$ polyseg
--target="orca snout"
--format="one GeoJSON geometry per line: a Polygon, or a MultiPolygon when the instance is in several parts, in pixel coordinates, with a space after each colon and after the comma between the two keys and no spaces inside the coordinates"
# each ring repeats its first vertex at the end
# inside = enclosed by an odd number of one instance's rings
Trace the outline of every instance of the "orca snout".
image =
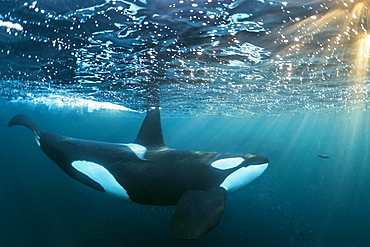
{"type": "Polygon", "coordinates": [[[253,154],[248,154],[244,161],[245,165],[253,165],[268,164],[269,162],[269,160],[265,157],[253,154]]]}

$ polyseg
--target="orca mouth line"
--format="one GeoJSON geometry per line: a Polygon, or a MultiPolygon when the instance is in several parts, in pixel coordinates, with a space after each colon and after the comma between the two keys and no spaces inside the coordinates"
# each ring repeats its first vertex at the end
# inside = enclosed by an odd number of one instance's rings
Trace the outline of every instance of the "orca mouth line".
{"type": "Polygon", "coordinates": [[[254,167],[260,167],[266,169],[268,167],[269,163],[262,163],[258,164],[252,164],[246,167],[243,168],[254,167]]]}
{"type": "Polygon", "coordinates": [[[266,162],[262,162],[264,163],[254,163],[250,164],[247,166],[245,167],[252,166],[256,166],[267,165],[270,163],[266,162]]]}
{"type": "Polygon", "coordinates": [[[270,164],[268,163],[260,163],[262,164],[258,164],[258,166],[266,166],[266,167],[270,164]]]}

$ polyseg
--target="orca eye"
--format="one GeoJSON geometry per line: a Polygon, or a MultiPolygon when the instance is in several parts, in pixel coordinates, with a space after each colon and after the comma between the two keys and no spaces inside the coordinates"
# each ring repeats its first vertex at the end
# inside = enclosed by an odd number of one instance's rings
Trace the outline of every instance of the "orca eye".
{"type": "Polygon", "coordinates": [[[211,166],[218,169],[223,170],[225,170],[233,168],[239,166],[243,161],[244,163],[244,159],[240,157],[237,157],[233,158],[228,158],[217,160],[211,163],[211,166]]]}

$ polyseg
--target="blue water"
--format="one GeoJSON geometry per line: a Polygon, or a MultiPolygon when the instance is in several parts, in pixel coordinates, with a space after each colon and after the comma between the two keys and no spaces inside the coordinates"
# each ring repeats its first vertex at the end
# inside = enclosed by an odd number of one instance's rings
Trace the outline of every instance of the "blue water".
{"type": "Polygon", "coordinates": [[[313,0],[306,3],[301,1],[227,0],[151,0],[83,1],[42,0],[38,1],[0,1],[0,211],[0,246],[268,246],[369,246],[370,212],[370,178],[369,85],[370,29],[368,0],[347,1],[313,0]],[[147,106],[161,105],[163,131],[166,144],[172,148],[190,150],[255,153],[269,158],[270,164],[265,173],[242,191],[228,196],[225,214],[220,224],[211,232],[197,240],[179,241],[170,237],[167,229],[175,207],[158,207],[133,204],[103,195],[73,180],[65,174],[39,150],[30,131],[22,127],[7,128],[6,123],[17,113],[27,114],[45,131],[84,139],[114,142],[133,142],[140,127],[147,106]],[[316,155],[327,155],[327,160],[316,155]]]}
{"type": "MultiPolygon", "coordinates": [[[[270,158],[270,165],[267,171],[247,188],[228,197],[226,210],[220,225],[204,237],[190,241],[178,241],[171,238],[166,230],[175,208],[145,206],[124,202],[97,192],[73,180],[65,174],[39,150],[30,131],[20,127],[9,129],[5,127],[6,121],[1,122],[1,201],[1,237],[3,246],[198,246],[366,246],[369,241],[368,230],[370,226],[369,165],[369,112],[355,112],[342,114],[257,117],[167,117],[163,115],[164,136],[168,146],[179,149],[236,152],[253,152],[270,158]],[[329,159],[318,158],[317,154],[329,155],[329,159]]],[[[77,113],[73,111],[42,111],[38,109],[5,103],[0,113],[7,121],[16,111],[30,115],[45,130],[65,135],[95,140],[118,142],[131,142],[139,129],[144,113],[112,113],[108,111],[77,113]]]]}

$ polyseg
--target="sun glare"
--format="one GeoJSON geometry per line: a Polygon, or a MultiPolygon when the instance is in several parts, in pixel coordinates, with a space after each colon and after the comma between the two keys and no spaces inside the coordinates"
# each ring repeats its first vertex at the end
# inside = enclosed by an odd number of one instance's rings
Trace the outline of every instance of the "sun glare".
{"type": "Polygon", "coordinates": [[[356,57],[354,61],[354,66],[353,70],[355,75],[355,78],[360,82],[365,79],[369,76],[369,69],[370,47],[370,35],[365,35],[365,36],[357,41],[355,50],[358,51],[356,57]]]}
{"type": "Polygon", "coordinates": [[[340,65],[344,70],[338,69],[336,76],[342,78],[344,73],[348,75],[348,80],[353,81],[357,83],[365,81],[367,76],[369,76],[370,18],[369,0],[348,0],[334,1],[328,0],[321,3],[322,11],[317,11],[316,15],[308,16],[305,18],[296,18],[291,21],[291,26],[287,25],[277,32],[280,34],[280,43],[286,43],[285,48],[281,49],[277,57],[286,61],[290,59],[293,61],[298,57],[302,64],[295,64],[285,72],[288,74],[302,73],[302,69],[306,71],[313,71],[312,67],[317,70],[321,68],[322,74],[325,74],[324,67],[340,65]],[[291,37],[290,41],[287,37],[291,37]]]}
{"type": "Polygon", "coordinates": [[[279,79],[277,83],[293,91],[297,88],[311,94],[310,95],[335,104],[339,101],[346,109],[364,109],[369,100],[370,88],[369,82],[370,72],[370,0],[313,0],[303,5],[294,1],[287,2],[281,9],[290,15],[290,20],[284,20],[282,25],[270,33],[264,42],[271,45],[271,50],[277,50],[273,62],[277,65],[276,74],[279,79]],[[339,96],[332,93],[339,92],[339,96]],[[304,17],[304,13],[310,13],[304,17]]]}

